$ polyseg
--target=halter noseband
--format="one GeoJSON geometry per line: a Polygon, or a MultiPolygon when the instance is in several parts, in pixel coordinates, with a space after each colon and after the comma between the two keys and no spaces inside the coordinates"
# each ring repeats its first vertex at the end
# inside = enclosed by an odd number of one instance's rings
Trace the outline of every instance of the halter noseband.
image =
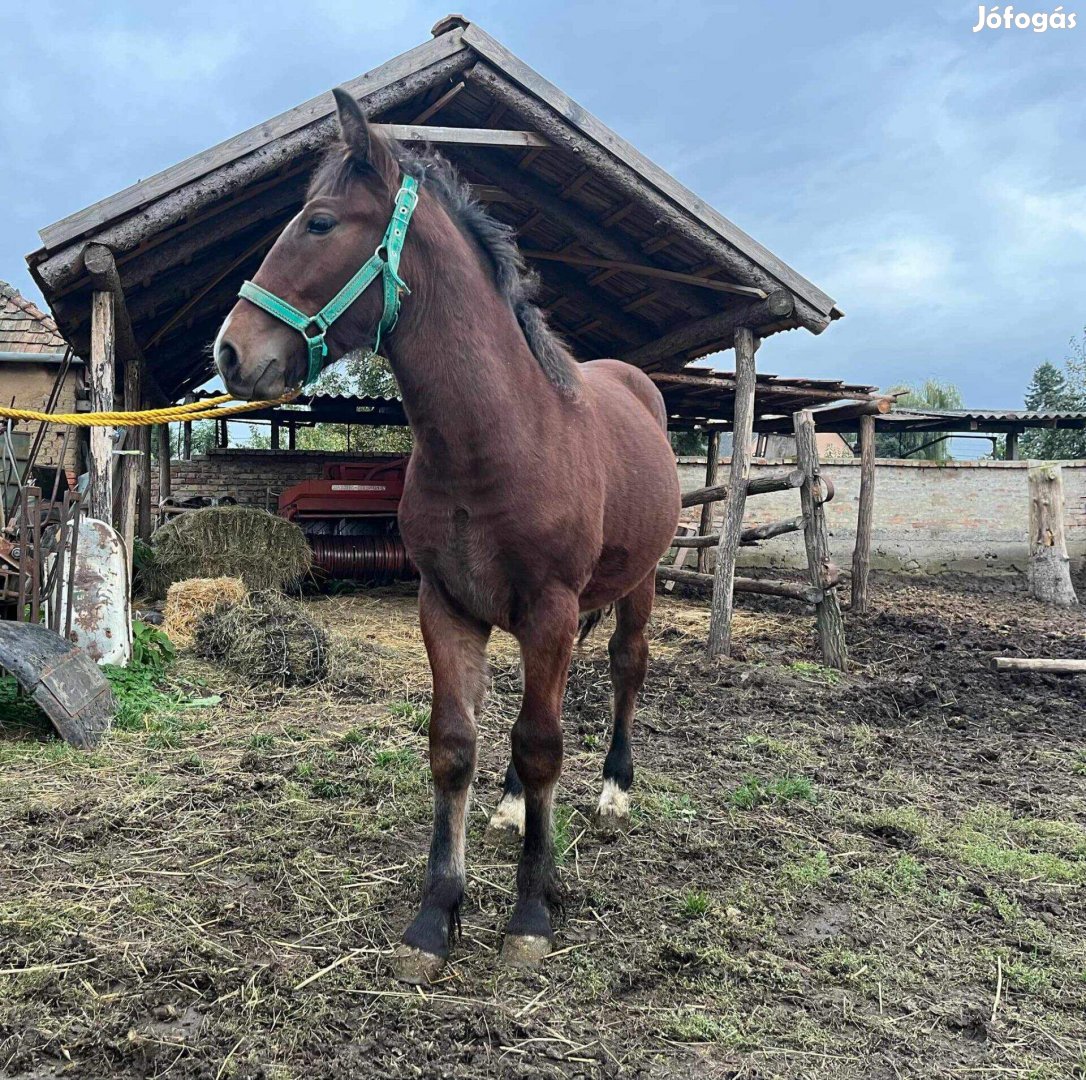
{"type": "Polygon", "coordinates": [[[395,206],[381,244],[372,255],[334,297],[316,315],[307,315],[267,290],[249,281],[244,282],[237,294],[301,333],[307,344],[308,366],[305,384],[313,382],[319,374],[328,351],[326,335],[331,326],[380,275],[383,280],[384,307],[371,352],[377,352],[382,336],[394,328],[399,314],[401,294],[411,292],[398,273],[401,253],[410,221],[418,199],[418,180],[405,174],[396,199],[395,206]]]}

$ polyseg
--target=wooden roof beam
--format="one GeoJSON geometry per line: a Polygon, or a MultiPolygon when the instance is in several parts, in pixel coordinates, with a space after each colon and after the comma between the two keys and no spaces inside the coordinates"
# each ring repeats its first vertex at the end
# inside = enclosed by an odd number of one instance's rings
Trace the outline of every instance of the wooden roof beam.
{"type": "MultiPolygon", "coordinates": [[[[644,262],[644,257],[635,242],[595,220],[577,206],[560,198],[556,193],[491,156],[468,153],[468,157],[473,167],[489,180],[506,191],[520,203],[540,211],[550,220],[606,259],[628,262],[644,262]]],[[[697,315],[710,314],[718,307],[704,294],[704,290],[689,287],[679,282],[661,281],[657,292],[681,310],[697,315]]]]}
{"type": "MultiPolygon", "coordinates": [[[[753,257],[691,218],[689,213],[660,192],[644,175],[574,127],[537,97],[521,89],[486,64],[479,61],[473,69],[471,81],[485,88],[495,99],[503,101],[527,127],[548,137],[556,148],[570,153],[624,196],[646,205],[656,214],[664,228],[704,251],[720,270],[770,294],[782,289],[782,279],[766,271],[753,257]]],[[[773,265],[782,275],[828,303],[828,299],[735,227],[727,223],[738,241],[755,250],[766,265],[773,265]]],[[[511,70],[518,62],[499,45],[473,25],[464,31],[465,40],[484,55],[490,52],[501,57],[503,69],[511,70]]],[[[796,322],[819,334],[832,320],[806,300],[798,300],[793,304],[796,322]]],[[[666,180],[666,174],[646,161],[644,166],[666,180]]],[[[691,193],[683,195],[701,205],[691,193]]]]}
{"type": "Polygon", "coordinates": [[[419,125],[378,123],[371,125],[374,129],[399,142],[419,142],[437,145],[449,145],[518,148],[550,148],[551,142],[535,132],[484,128],[448,127],[419,125]]]}
{"type": "Polygon", "coordinates": [[[656,340],[626,354],[623,358],[639,367],[656,366],[665,370],[682,368],[687,363],[686,352],[707,340],[734,342],[735,331],[741,327],[750,328],[757,336],[759,327],[779,320],[793,310],[794,297],[780,289],[764,300],[754,301],[717,314],[686,322],[656,340]]]}

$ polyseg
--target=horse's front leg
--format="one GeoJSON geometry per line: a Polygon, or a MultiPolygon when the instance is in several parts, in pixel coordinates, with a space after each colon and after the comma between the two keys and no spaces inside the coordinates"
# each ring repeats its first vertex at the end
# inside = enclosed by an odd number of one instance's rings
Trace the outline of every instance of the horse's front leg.
{"type": "Polygon", "coordinates": [[[502,958],[515,965],[535,965],[551,951],[553,936],[551,917],[560,900],[555,864],[552,812],[555,786],[561,772],[563,752],[561,708],[578,620],[577,599],[573,594],[549,595],[543,602],[533,605],[529,615],[514,629],[521,646],[524,676],[524,692],[520,711],[512,731],[512,762],[524,790],[524,842],[517,876],[518,896],[503,945],[502,958]]]}
{"type": "Polygon", "coordinates": [[[465,884],[465,835],[469,795],[476,762],[476,713],[486,690],[486,648],[491,628],[454,611],[437,586],[423,579],[419,592],[420,622],[432,672],[433,690],[429,735],[430,761],[434,790],[434,817],[431,847],[419,913],[403,935],[402,944],[393,956],[393,970],[398,979],[419,985],[432,981],[447,960],[465,884]]]}

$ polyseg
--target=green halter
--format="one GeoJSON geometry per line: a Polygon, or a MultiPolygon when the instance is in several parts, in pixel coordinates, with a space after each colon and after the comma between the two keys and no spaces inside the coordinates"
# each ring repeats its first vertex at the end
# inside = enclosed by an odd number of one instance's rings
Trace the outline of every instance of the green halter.
{"type": "Polygon", "coordinates": [[[250,281],[245,281],[237,294],[302,333],[307,345],[308,367],[305,383],[311,383],[319,375],[328,352],[326,333],[335,322],[380,274],[383,280],[384,307],[371,352],[377,352],[382,335],[390,332],[395,325],[399,314],[401,294],[411,292],[398,273],[400,257],[410,221],[418,199],[418,181],[413,177],[405,175],[398,193],[393,211],[381,245],[327,305],[314,315],[306,315],[274,294],[250,281]]]}

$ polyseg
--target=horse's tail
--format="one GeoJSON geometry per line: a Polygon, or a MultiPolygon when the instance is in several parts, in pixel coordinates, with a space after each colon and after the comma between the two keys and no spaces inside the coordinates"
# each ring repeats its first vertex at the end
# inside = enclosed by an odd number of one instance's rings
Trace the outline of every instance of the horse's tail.
{"type": "Polygon", "coordinates": [[[614,604],[586,613],[580,617],[577,644],[582,645],[603,619],[613,611],[614,604]]]}

